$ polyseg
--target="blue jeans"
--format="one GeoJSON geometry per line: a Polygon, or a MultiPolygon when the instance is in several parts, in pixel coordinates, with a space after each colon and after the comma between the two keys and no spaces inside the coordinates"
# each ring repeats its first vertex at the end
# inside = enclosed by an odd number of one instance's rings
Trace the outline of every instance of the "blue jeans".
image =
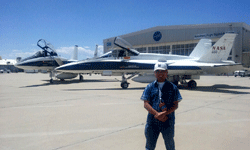
{"type": "Polygon", "coordinates": [[[175,150],[174,133],[174,123],[170,121],[171,122],[165,123],[167,122],[163,123],[157,120],[152,123],[147,123],[145,128],[146,144],[146,150],[154,150],[156,146],[157,140],[159,136],[159,135],[161,132],[165,143],[165,146],[167,150],[175,150]]]}

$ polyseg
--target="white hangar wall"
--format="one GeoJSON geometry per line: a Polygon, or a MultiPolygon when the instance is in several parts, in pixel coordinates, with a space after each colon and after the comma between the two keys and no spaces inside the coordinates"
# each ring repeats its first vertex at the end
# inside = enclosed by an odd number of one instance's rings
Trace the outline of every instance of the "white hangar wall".
{"type": "MultiPolygon", "coordinates": [[[[159,26],[139,31],[119,36],[127,41],[137,50],[142,53],[162,53],[166,54],[189,55],[192,51],[201,38],[207,38],[212,39],[213,43],[214,43],[223,35],[228,32],[233,32],[238,34],[236,38],[234,46],[230,55],[228,59],[237,62],[242,62],[242,53],[250,51],[250,26],[244,23],[219,23],[217,24],[210,24],[188,25],[164,26],[159,26]]],[[[111,50],[113,45],[113,41],[115,37],[111,37],[113,38],[103,39],[104,49],[104,53],[105,53],[111,50]]]]}

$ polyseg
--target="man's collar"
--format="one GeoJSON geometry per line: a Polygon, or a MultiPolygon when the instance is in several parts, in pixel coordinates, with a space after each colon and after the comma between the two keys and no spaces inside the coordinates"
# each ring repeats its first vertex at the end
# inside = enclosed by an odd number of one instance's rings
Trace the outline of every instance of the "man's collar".
{"type": "MultiPolygon", "coordinates": [[[[154,84],[157,88],[158,87],[158,83],[156,79],[154,82],[154,84]]],[[[164,82],[164,83],[168,82],[166,78],[164,82]]]]}

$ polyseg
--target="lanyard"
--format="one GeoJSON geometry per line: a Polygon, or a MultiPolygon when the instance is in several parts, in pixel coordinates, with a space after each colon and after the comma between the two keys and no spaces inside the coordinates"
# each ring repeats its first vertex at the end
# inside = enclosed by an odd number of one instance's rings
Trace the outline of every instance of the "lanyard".
{"type": "Polygon", "coordinates": [[[163,101],[161,97],[162,97],[162,93],[161,88],[163,87],[164,83],[163,83],[161,87],[158,83],[159,95],[160,103],[163,103],[163,101]]]}

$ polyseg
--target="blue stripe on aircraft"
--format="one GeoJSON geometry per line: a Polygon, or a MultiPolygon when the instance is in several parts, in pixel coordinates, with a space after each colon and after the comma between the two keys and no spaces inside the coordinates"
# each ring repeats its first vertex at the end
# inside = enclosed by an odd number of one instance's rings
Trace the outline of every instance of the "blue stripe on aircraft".
{"type": "MultiPolygon", "coordinates": [[[[59,65],[55,60],[53,61],[45,61],[31,62],[23,63],[19,65],[22,66],[35,66],[42,67],[46,66],[53,67],[53,66],[58,67],[59,65]]],[[[70,63],[70,61],[63,61],[63,65],[64,64],[70,63]]]]}
{"type": "Polygon", "coordinates": [[[200,70],[202,69],[196,66],[168,66],[168,69],[171,70],[200,70]]]}
{"type": "MultiPolygon", "coordinates": [[[[59,70],[136,70],[149,70],[154,68],[154,64],[137,63],[123,62],[90,62],[88,63],[76,64],[74,65],[61,67],[59,70]]],[[[171,70],[201,70],[201,68],[194,66],[168,66],[168,69],[171,70]]]]}

